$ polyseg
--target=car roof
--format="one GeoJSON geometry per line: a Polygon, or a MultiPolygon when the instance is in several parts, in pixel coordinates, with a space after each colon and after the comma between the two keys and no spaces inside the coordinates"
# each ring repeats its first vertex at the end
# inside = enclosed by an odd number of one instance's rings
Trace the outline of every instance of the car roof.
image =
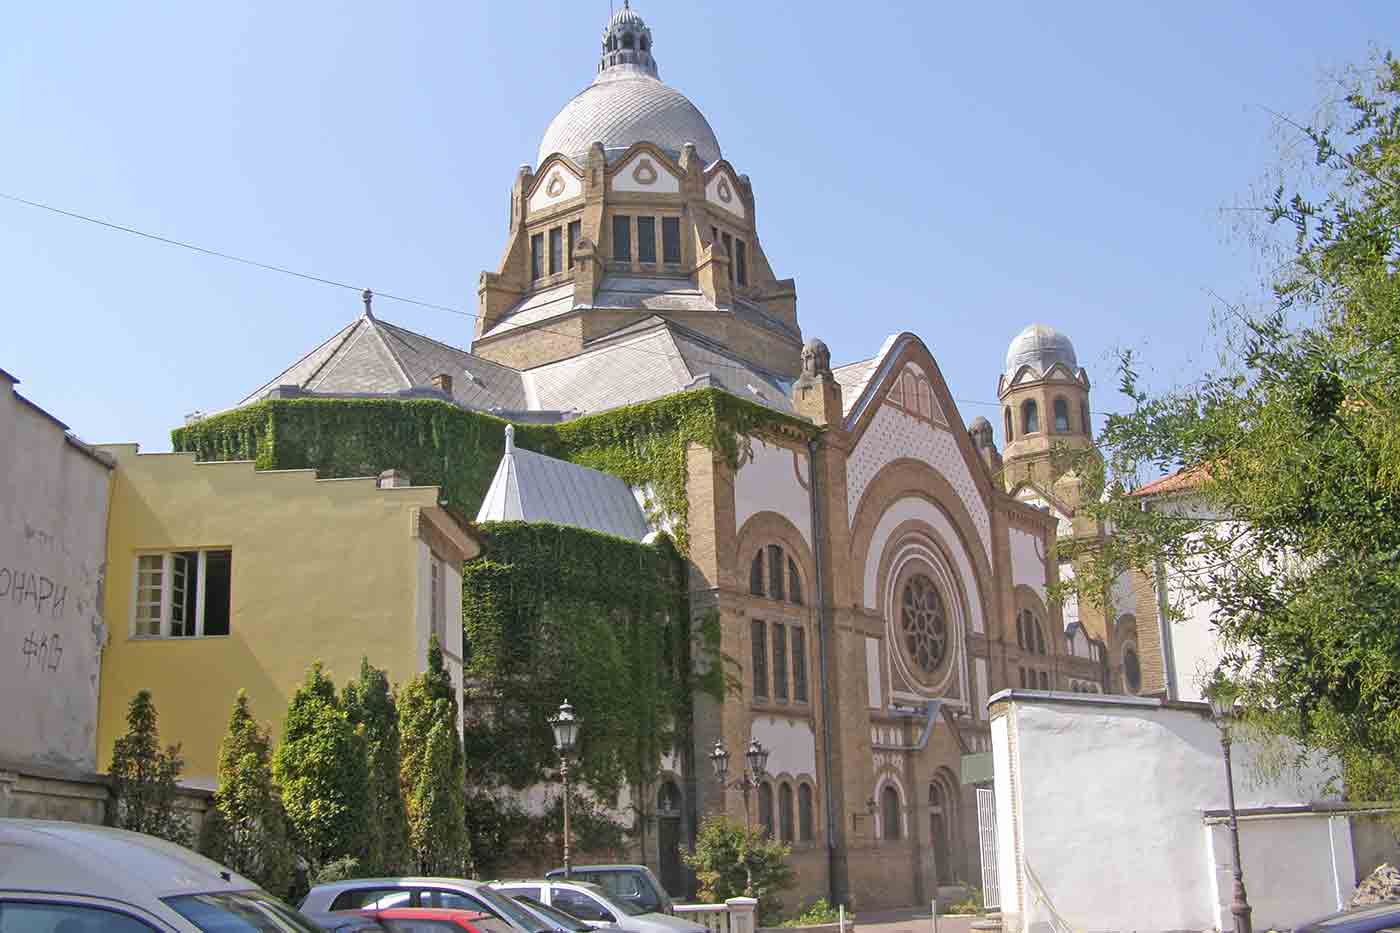
{"type": "Polygon", "coordinates": [[[393,907],[363,911],[367,916],[412,919],[426,919],[435,917],[461,919],[470,921],[477,920],[490,919],[490,915],[475,910],[456,908],[393,907]]]}
{"type": "MultiPolygon", "coordinates": [[[[571,868],[571,872],[612,871],[624,871],[651,872],[647,866],[632,864],[601,864],[599,865],[575,866],[571,868]]],[[[553,869],[549,874],[563,873],[563,868],[553,869]]]]}
{"type": "Polygon", "coordinates": [[[255,883],[182,846],[149,835],[108,827],[59,821],[0,818],[0,887],[76,893],[137,903],[178,894],[255,890],[255,883]]]}
{"type": "Polygon", "coordinates": [[[337,892],[375,886],[397,887],[415,885],[437,885],[456,886],[470,889],[485,886],[484,882],[460,878],[421,876],[405,876],[403,877],[387,877],[361,878],[315,885],[311,890],[315,892],[337,892]]]}
{"type": "Polygon", "coordinates": [[[596,883],[572,880],[567,881],[555,878],[534,880],[517,880],[497,882],[493,887],[505,888],[515,886],[524,886],[539,887],[549,885],[555,886],[566,885],[582,888],[600,894],[606,894],[605,889],[596,883]]]}

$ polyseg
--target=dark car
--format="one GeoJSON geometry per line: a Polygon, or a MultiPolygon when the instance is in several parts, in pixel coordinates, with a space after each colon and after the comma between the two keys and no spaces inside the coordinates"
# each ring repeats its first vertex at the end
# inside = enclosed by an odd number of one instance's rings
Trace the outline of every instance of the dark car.
{"type": "Polygon", "coordinates": [[[1296,928],[1295,933],[1376,933],[1393,928],[1400,929],[1400,901],[1391,901],[1384,903],[1340,912],[1310,921],[1296,928]]]}
{"type": "MultiPolygon", "coordinates": [[[[674,906],[668,894],[650,869],[642,865],[615,864],[611,865],[592,865],[572,868],[568,880],[598,884],[612,898],[635,905],[644,911],[671,915],[675,913],[674,906]]],[[[564,869],[558,868],[547,873],[546,878],[553,880],[564,880],[564,869]]]]}

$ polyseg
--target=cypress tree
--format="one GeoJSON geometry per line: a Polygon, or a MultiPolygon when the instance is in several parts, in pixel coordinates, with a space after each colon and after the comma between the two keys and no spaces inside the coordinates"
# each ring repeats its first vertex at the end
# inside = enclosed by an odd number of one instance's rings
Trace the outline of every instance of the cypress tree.
{"type": "Polygon", "coordinates": [[[128,731],[114,743],[110,773],[115,801],[115,826],[160,837],[183,845],[188,843],[190,834],[188,822],[176,809],[177,779],[183,767],[178,744],[161,750],[156,712],[150,691],[142,690],[130,702],[127,718],[128,731]]]}
{"type": "Polygon", "coordinates": [[[289,702],[282,741],[274,755],[273,772],[282,789],[283,802],[299,850],[314,872],[330,862],[347,858],[364,859],[368,846],[367,820],[368,808],[367,765],[364,740],[337,699],[335,688],[316,661],[289,702]]]}
{"type": "Polygon", "coordinates": [[[274,894],[285,895],[290,888],[294,866],[289,844],[285,813],[272,777],[272,751],[268,732],[256,722],[250,712],[246,691],[239,690],[226,734],[220,745],[218,787],[201,833],[200,848],[205,854],[249,878],[274,894]]]}
{"type": "Polygon", "coordinates": [[[344,704],[351,721],[360,729],[366,745],[368,780],[368,841],[366,855],[359,869],[366,875],[398,875],[407,872],[411,864],[408,836],[408,818],[401,783],[399,712],[385,672],[370,665],[367,658],[363,658],[359,678],[344,687],[344,704]]]}
{"type": "Polygon", "coordinates": [[[415,869],[422,874],[460,875],[466,872],[471,855],[465,829],[465,767],[460,735],[457,728],[457,697],[444,664],[440,645],[435,635],[430,640],[427,669],[404,687],[399,703],[402,725],[401,754],[401,782],[408,812],[410,846],[415,869]]]}

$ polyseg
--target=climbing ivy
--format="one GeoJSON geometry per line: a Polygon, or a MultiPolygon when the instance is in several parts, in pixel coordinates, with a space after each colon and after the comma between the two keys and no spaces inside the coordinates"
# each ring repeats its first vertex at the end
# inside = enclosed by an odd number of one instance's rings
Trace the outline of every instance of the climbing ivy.
{"type": "MultiPolygon", "coordinates": [[[[259,469],[315,468],[322,477],[371,476],[391,467],[407,470],[416,484],[439,485],[448,504],[474,517],[504,452],[504,420],[432,399],[272,399],[204,419],[172,432],[173,450],[194,452],[199,460],[254,460],[259,469]]],[[[817,429],[809,423],[712,388],[685,392],[553,425],[516,425],[516,443],[520,447],[612,473],[650,494],[650,512],[665,518],[682,553],[688,553],[687,451],[691,443],[713,451],[732,466],[737,465],[741,437],[762,430],[789,430],[808,436],[817,429]]]]}
{"type": "Polygon", "coordinates": [[[685,563],[667,537],[646,545],[582,529],[538,523],[488,523],[485,557],[466,564],[462,583],[469,720],[465,742],[469,785],[525,787],[550,778],[557,765],[549,719],[567,698],[583,720],[577,776],[605,798],[612,798],[623,785],[645,786],[654,780],[662,755],[688,736],[691,691],[706,688],[689,675],[691,650],[685,563]]]}

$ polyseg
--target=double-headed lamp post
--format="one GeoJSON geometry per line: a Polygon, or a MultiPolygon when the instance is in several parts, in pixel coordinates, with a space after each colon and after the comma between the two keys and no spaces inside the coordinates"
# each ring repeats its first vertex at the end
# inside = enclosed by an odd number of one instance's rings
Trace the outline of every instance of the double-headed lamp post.
{"type": "Polygon", "coordinates": [[[751,830],[750,794],[760,785],[766,773],[766,764],[770,753],[754,738],[745,752],[745,769],[741,776],[732,783],[727,782],[730,754],[719,739],[714,744],[710,757],[716,775],[722,787],[741,789],[744,802],[746,835],[745,840],[744,863],[746,874],[746,896],[752,896],[753,890],[752,872],[748,856],[748,834],[751,830]]]}
{"type": "Polygon", "coordinates": [[[1220,731],[1227,786],[1230,830],[1233,856],[1233,893],[1231,907],[1235,933],[1252,933],[1252,910],[1248,903],[1243,877],[1233,782],[1231,755],[1231,726],[1235,716],[1234,695],[1226,690],[1218,689],[1210,693],[1208,698],[1213,717],[1220,731]]]}
{"type": "Polygon", "coordinates": [[[559,708],[557,715],[549,720],[554,733],[556,748],[560,757],[560,771],[564,788],[563,805],[563,861],[565,878],[571,878],[569,761],[576,751],[577,747],[578,732],[581,722],[575,715],[573,706],[566,699],[559,708]]]}

